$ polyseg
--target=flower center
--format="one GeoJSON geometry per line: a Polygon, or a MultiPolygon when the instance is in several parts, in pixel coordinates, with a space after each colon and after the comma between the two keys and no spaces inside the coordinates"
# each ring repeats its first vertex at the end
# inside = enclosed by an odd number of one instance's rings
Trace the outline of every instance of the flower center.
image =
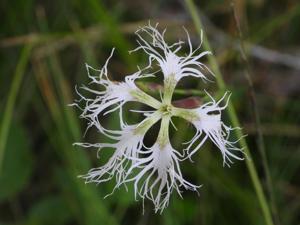
{"type": "Polygon", "coordinates": [[[173,106],[169,104],[163,104],[160,109],[163,115],[171,115],[173,112],[173,106]]]}

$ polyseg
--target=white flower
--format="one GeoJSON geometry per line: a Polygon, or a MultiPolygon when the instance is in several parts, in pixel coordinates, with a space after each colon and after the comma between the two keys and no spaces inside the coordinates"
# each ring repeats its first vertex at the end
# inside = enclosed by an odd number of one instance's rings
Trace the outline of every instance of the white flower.
{"type": "Polygon", "coordinates": [[[180,168],[180,162],[190,157],[198,151],[207,140],[211,140],[222,153],[224,166],[232,162],[232,158],[240,160],[244,159],[234,153],[243,151],[234,145],[237,141],[230,141],[230,134],[233,128],[226,126],[221,119],[221,112],[226,108],[229,98],[224,106],[219,105],[226,98],[227,93],[217,102],[207,93],[212,100],[196,109],[177,108],[172,105],[172,97],[177,83],[182,77],[189,76],[197,77],[204,81],[208,80],[204,74],[204,70],[211,73],[204,63],[198,61],[203,57],[211,52],[198,52],[199,48],[193,51],[190,39],[188,35],[189,54],[180,57],[179,52],[183,42],[178,42],[169,46],[164,39],[165,30],[161,35],[157,29],[149,25],[138,30],[137,34],[139,38],[138,42],[140,46],[134,50],[142,49],[149,55],[149,66],[144,69],[125,77],[125,82],[115,82],[108,79],[107,65],[112,53],[101,70],[95,69],[87,65],[87,71],[93,87],[82,86],[81,89],[89,93],[89,98],[78,92],[80,100],[73,104],[82,110],[81,117],[89,121],[88,128],[93,127],[113,141],[109,143],[75,143],[83,147],[93,147],[98,148],[98,154],[105,150],[111,151],[111,157],[104,165],[90,170],[87,174],[82,176],[87,183],[91,182],[100,183],[115,179],[116,184],[114,190],[133,181],[134,186],[135,198],[148,199],[152,201],[156,212],[161,212],[168,206],[170,197],[174,190],[182,198],[182,189],[196,191],[200,186],[192,184],[184,178],[180,168]],[[171,145],[169,134],[169,128],[173,116],[181,117],[194,125],[196,129],[196,134],[189,142],[186,151],[175,150],[171,145]],[[151,69],[151,64],[153,60],[157,62],[164,77],[164,88],[161,94],[161,102],[139,89],[135,83],[137,79],[145,77],[154,76],[157,72],[144,72],[151,69]],[[123,121],[122,106],[130,101],[136,101],[152,107],[152,111],[134,111],[143,113],[145,117],[143,121],[134,125],[129,125],[123,121]],[[112,130],[102,127],[100,116],[119,110],[120,130],[112,130]],[[150,147],[144,146],[144,136],[157,121],[162,121],[156,142],[150,147]],[[145,34],[150,38],[150,42],[146,42],[145,34]],[[91,72],[98,73],[96,77],[91,72]]]}

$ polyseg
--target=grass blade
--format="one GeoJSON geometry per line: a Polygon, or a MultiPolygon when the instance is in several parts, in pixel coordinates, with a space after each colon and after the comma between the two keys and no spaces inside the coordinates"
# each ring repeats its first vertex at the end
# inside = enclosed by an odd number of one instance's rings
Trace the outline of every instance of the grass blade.
{"type": "Polygon", "coordinates": [[[32,45],[30,44],[24,46],[21,52],[19,61],[17,65],[12,83],[9,93],[3,116],[1,124],[0,133],[0,173],[1,175],[1,171],[3,162],[2,162],[4,157],[6,144],[9,131],[11,123],[13,112],[14,107],[16,102],[17,95],[20,88],[23,76],[26,69],[27,64],[29,60],[32,47],[32,45]]]}
{"type": "MultiPolygon", "coordinates": [[[[273,222],[268,204],[264,193],[262,187],[262,185],[259,179],[250,151],[246,142],[244,138],[241,138],[239,142],[240,146],[244,149],[244,151],[248,156],[251,160],[246,160],[246,163],[249,174],[255,190],[266,224],[273,225],[273,222]]],[[[193,0],[185,0],[186,5],[189,12],[195,25],[197,31],[201,36],[201,29],[203,30],[202,23],[193,0]]],[[[208,59],[212,70],[216,76],[217,83],[221,91],[226,90],[226,86],[219,68],[215,57],[212,54],[208,59]]],[[[235,127],[240,127],[240,123],[237,117],[237,115],[232,103],[228,103],[228,114],[232,124],[235,127]]],[[[211,51],[211,47],[207,38],[204,34],[203,37],[203,45],[205,50],[211,51]]],[[[239,138],[243,136],[242,131],[236,128],[236,136],[239,138]]]]}

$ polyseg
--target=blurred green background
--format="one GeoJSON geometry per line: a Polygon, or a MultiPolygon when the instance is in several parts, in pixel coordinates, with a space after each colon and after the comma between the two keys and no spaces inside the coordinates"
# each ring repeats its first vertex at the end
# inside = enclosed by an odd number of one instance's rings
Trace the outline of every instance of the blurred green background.
{"type": "MultiPolygon", "coordinates": [[[[84,140],[103,141],[102,137],[92,130],[83,138],[86,122],[78,119],[80,112],[68,106],[76,97],[74,89],[75,85],[88,82],[84,62],[99,68],[108,56],[112,47],[116,47],[116,53],[108,68],[116,80],[122,80],[123,76],[135,71],[137,65],[145,65],[148,59],[140,52],[128,56],[128,51],[136,47],[134,32],[150,20],[154,24],[159,21],[159,28],[167,28],[167,41],[185,40],[184,26],[189,31],[193,45],[198,46],[200,41],[187,2],[179,0],[135,0],[111,1],[88,0],[84,1],[32,0],[0,1],[0,120],[0,224],[44,224],[83,224],[87,225],[102,224],[126,224],[130,225],[159,224],[171,225],[198,224],[265,224],[259,204],[244,161],[237,162],[230,168],[223,168],[221,158],[215,147],[209,143],[195,155],[193,164],[183,163],[184,176],[198,184],[205,184],[200,190],[200,196],[191,192],[183,192],[183,201],[177,194],[173,194],[168,208],[160,215],[154,214],[151,202],[145,201],[145,213],[142,215],[142,201],[135,201],[131,187],[127,193],[124,188],[115,191],[114,195],[104,199],[105,195],[111,192],[114,182],[97,185],[85,183],[76,176],[86,173],[89,168],[100,166],[103,161],[96,158],[96,151],[73,147],[72,143],[84,140]]],[[[257,171],[270,207],[275,224],[300,224],[300,52],[300,4],[298,0],[268,0],[236,1],[232,7],[232,1],[213,0],[209,1],[195,1],[197,11],[201,16],[204,27],[228,88],[233,93],[231,98],[250,148],[257,171]],[[247,69],[252,78],[257,101],[255,106],[261,118],[260,130],[263,134],[267,165],[263,163],[263,158],[257,147],[257,133],[248,82],[245,76],[247,69]],[[242,60],[237,24],[239,20],[247,51],[248,63],[242,60]],[[266,180],[269,171],[272,185],[268,186],[266,180]],[[233,7],[237,18],[234,17],[233,7]]],[[[174,145],[191,136],[193,130],[181,121],[175,121],[181,128],[181,133],[175,136],[174,145]]],[[[197,89],[197,80],[187,80],[180,85],[181,90],[197,89]]],[[[107,126],[114,125],[117,120],[113,116],[105,121],[107,126]]],[[[217,84],[211,84],[215,94],[218,90],[217,84]]],[[[190,97],[188,93],[175,98],[190,97]]]]}

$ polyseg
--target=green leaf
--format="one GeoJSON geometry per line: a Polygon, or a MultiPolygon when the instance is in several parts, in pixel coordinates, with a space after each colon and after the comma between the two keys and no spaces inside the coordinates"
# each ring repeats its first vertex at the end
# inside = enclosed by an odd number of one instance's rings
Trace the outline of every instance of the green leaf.
{"type": "Polygon", "coordinates": [[[33,159],[30,150],[29,142],[25,132],[20,125],[13,124],[9,132],[8,137],[5,154],[4,153],[3,168],[2,172],[0,176],[0,202],[8,199],[13,197],[23,189],[27,184],[33,169],[33,159]]]}
{"type": "Polygon", "coordinates": [[[59,196],[49,196],[44,198],[37,203],[30,209],[28,221],[27,225],[38,225],[42,224],[45,225],[50,224],[48,225],[57,224],[55,225],[65,224],[69,222],[72,217],[71,218],[71,213],[68,209],[67,205],[63,198],[59,196]]]}

